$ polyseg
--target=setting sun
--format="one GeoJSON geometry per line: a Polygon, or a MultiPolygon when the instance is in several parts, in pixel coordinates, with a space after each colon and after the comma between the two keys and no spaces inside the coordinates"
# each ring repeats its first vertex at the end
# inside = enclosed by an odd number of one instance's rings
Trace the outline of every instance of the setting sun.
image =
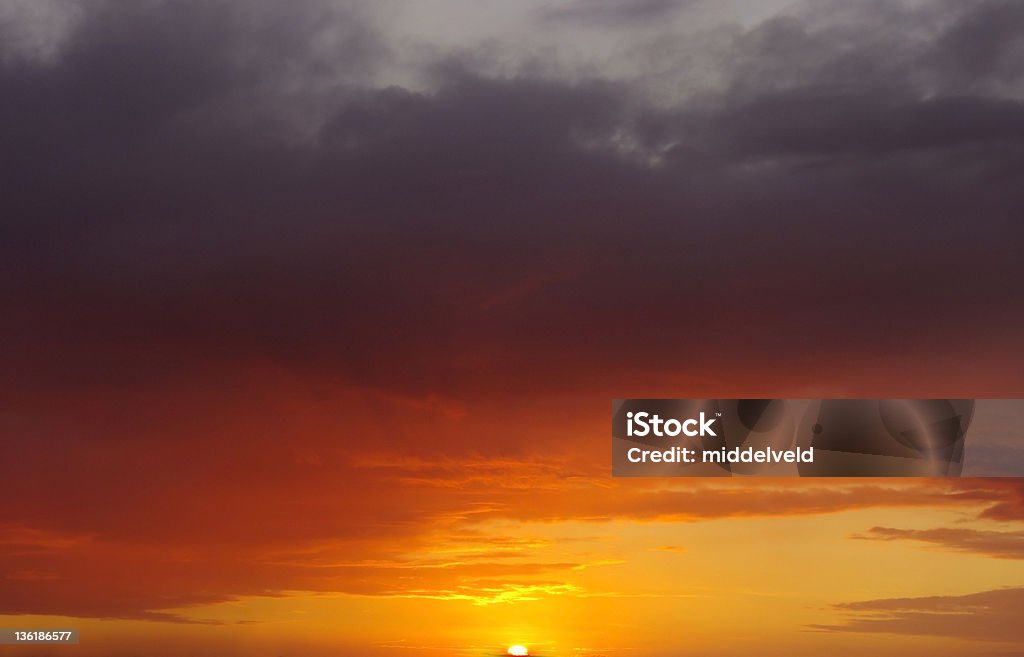
{"type": "Polygon", "coordinates": [[[509,647],[507,651],[508,655],[520,657],[529,655],[528,649],[525,646],[519,645],[514,645],[509,647]]]}

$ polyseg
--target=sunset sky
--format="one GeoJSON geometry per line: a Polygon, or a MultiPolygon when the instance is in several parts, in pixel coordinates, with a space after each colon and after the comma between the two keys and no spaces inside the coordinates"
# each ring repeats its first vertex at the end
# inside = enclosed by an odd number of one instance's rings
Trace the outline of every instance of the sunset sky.
{"type": "MultiPolygon", "coordinates": [[[[0,627],[81,627],[78,647],[0,647],[0,655],[108,657],[492,656],[517,643],[548,657],[1006,656],[1024,651],[1024,479],[612,479],[609,452],[610,400],[629,397],[1024,397],[1024,3],[1008,0],[816,2],[677,0],[289,0],[0,0],[0,627]]],[[[1017,435],[999,437],[1000,459],[1024,459],[1017,435]]]]}

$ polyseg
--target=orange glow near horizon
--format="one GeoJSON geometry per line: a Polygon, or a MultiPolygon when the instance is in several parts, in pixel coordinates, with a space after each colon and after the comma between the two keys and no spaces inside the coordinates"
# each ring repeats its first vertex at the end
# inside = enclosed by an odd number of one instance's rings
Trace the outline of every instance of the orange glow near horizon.
{"type": "Polygon", "coordinates": [[[7,506],[0,532],[0,626],[82,628],[79,657],[144,652],[150,657],[216,653],[232,657],[276,657],[280,654],[479,657],[512,638],[541,655],[649,657],[679,650],[725,657],[752,653],[849,657],[862,654],[949,657],[970,652],[975,641],[1011,654],[1024,640],[1015,610],[1024,602],[1024,559],[1020,558],[1024,492],[1019,480],[612,479],[606,460],[607,409],[521,400],[510,406],[377,396],[365,390],[341,389],[309,395],[278,389],[273,395],[242,388],[242,400],[209,398],[196,391],[114,407],[123,400],[94,398],[79,411],[42,415],[35,433],[59,436],[105,416],[154,430],[100,452],[68,445],[64,455],[83,467],[52,473],[29,452],[11,484],[39,492],[7,506]],[[159,465],[143,473],[125,468],[132,462],[159,465]]]}

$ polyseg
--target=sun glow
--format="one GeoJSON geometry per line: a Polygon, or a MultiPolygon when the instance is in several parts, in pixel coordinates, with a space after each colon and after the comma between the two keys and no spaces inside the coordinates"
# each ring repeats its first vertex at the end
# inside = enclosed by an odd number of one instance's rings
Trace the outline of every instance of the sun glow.
{"type": "Polygon", "coordinates": [[[519,657],[523,657],[529,654],[528,650],[525,646],[519,645],[514,645],[509,647],[507,651],[508,655],[519,657]]]}

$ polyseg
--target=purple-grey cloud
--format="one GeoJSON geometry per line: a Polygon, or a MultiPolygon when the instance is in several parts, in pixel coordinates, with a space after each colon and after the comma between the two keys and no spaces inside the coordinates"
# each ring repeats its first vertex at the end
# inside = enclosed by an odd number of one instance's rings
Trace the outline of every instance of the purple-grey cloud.
{"type": "Polygon", "coordinates": [[[881,633],[944,637],[976,641],[1017,642],[1024,640],[1024,630],[1016,620],[1024,598],[1024,588],[1007,588],[963,595],[883,599],[838,604],[833,607],[845,617],[842,622],[830,625],[815,625],[811,628],[825,631],[881,633]]]}
{"type": "Polygon", "coordinates": [[[1024,532],[982,530],[963,528],[939,528],[922,530],[881,527],[873,527],[863,534],[859,534],[854,537],[866,540],[895,541],[899,540],[919,542],[959,552],[974,553],[1002,559],[1024,559],[1024,532]]]}

